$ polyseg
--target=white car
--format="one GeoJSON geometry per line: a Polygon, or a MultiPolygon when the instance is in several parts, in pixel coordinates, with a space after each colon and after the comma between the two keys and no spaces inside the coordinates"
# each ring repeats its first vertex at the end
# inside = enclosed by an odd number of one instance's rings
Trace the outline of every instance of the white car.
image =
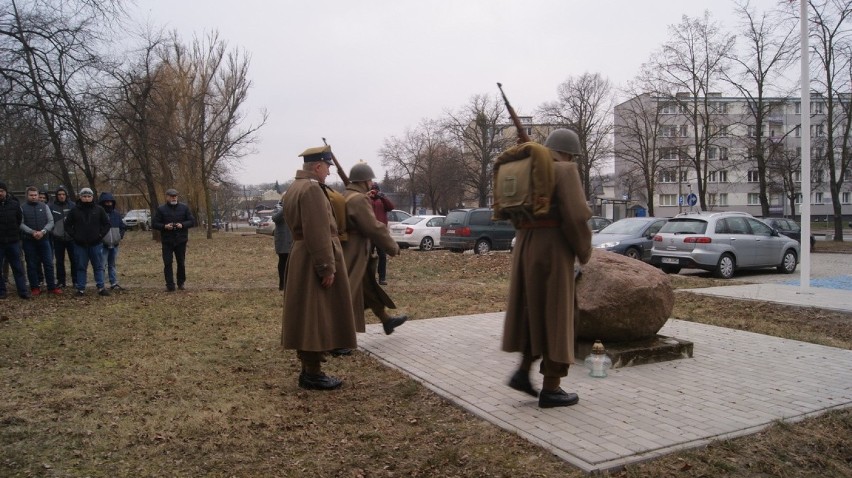
{"type": "Polygon", "coordinates": [[[274,235],[275,224],[272,220],[272,216],[263,216],[260,221],[256,230],[256,233],[259,234],[274,235]]]}
{"type": "Polygon", "coordinates": [[[128,229],[133,229],[138,227],[144,230],[150,229],[151,224],[151,220],[149,211],[144,209],[135,209],[127,212],[122,221],[128,229]]]}
{"type": "Polygon", "coordinates": [[[389,226],[391,237],[399,244],[401,248],[418,247],[422,251],[429,251],[440,245],[441,229],[445,216],[431,215],[426,215],[422,216],[413,216],[400,222],[389,226]]]}
{"type": "Polygon", "coordinates": [[[387,212],[388,225],[390,226],[401,222],[413,216],[405,211],[395,209],[387,212]]]}

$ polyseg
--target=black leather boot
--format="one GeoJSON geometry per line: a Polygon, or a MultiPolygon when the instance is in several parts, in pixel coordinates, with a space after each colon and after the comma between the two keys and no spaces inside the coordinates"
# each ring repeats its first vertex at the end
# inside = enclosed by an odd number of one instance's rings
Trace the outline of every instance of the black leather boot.
{"type": "Polygon", "coordinates": [[[383,328],[386,335],[392,334],[395,328],[401,325],[407,321],[408,317],[407,315],[401,315],[403,316],[391,317],[383,323],[383,328]]]}
{"type": "Polygon", "coordinates": [[[579,402],[579,396],[575,393],[570,393],[566,392],[560,388],[557,388],[557,390],[553,391],[542,390],[539,396],[539,408],[547,408],[562,407],[574,405],[579,402]]]}
{"type": "Polygon", "coordinates": [[[328,376],[321,372],[318,374],[312,374],[305,372],[301,372],[298,381],[299,387],[310,390],[333,390],[339,388],[343,383],[343,381],[337,378],[328,376]]]}
{"type": "Polygon", "coordinates": [[[529,377],[529,372],[521,369],[518,369],[513,375],[508,382],[508,386],[513,389],[526,393],[534,397],[539,397],[539,392],[534,389],[529,377]]]}

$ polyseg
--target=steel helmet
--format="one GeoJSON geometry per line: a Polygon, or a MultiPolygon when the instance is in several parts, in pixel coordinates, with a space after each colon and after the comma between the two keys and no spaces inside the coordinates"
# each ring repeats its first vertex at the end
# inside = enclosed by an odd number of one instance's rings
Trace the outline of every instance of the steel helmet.
{"type": "Polygon", "coordinates": [[[360,161],[360,162],[353,166],[350,171],[349,176],[350,181],[355,182],[362,182],[370,180],[375,179],[374,173],[371,167],[364,161],[360,161]]]}
{"type": "Polygon", "coordinates": [[[579,137],[575,131],[565,128],[561,128],[555,130],[549,134],[544,144],[547,148],[558,151],[574,155],[579,155],[581,154],[579,137]]]}

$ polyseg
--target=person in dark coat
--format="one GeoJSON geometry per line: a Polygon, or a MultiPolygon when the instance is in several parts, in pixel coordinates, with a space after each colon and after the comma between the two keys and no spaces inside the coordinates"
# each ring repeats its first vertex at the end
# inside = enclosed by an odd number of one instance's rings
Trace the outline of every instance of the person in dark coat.
{"type": "Polygon", "coordinates": [[[339,388],[343,381],[322,372],[321,365],[327,352],[335,349],[356,348],[357,342],[350,288],[336,221],[324,185],[332,161],[329,147],[309,148],[300,155],[304,158],[303,168],[297,172],[293,184],[289,187],[283,207],[286,222],[290,227],[294,240],[288,261],[281,338],[282,348],[296,350],[302,366],[298,381],[299,387],[307,389],[328,390],[339,388]]]}
{"type": "Polygon", "coordinates": [[[291,232],[284,216],[283,208],[284,200],[284,194],[276,207],[276,211],[271,218],[275,225],[274,234],[274,243],[275,251],[278,256],[278,265],[277,265],[279,281],[278,287],[280,291],[284,290],[286,283],[286,267],[293,240],[291,232]]]}
{"type": "Polygon", "coordinates": [[[521,365],[509,381],[509,387],[539,397],[539,407],[546,408],[575,405],[579,400],[578,394],[565,392],[560,386],[561,378],[567,376],[569,366],[574,360],[574,317],[575,261],[584,264],[591,258],[591,231],[587,223],[591,213],[584,196],[578,168],[574,160],[580,153],[579,140],[575,132],[567,129],[557,129],[549,135],[544,145],[548,148],[553,160],[554,187],[547,216],[513,221],[518,233],[513,255],[508,303],[504,326],[502,349],[508,352],[519,352],[523,354],[521,365]],[[540,371],[544,378],[540,395],[532,386],[529,376],[532,363],[541,357],[540,371]]]}
{"type": "Polygon", "coordinates": [[[75,281],[74,254],[73,240],[65,229],[65,219],[69,213],[77,204],[70,199],[67,189],[63,186],[59,186],[55,192],[53,201],[49,204],[54,220],[54,228],[51,235],[55,261],[55,266],[57,287],[65,289],[67,286],[67,277],[65,263],[66,253],[70,264],[69,270],[72,284],[75,281]]]}
{"type": "Polygon", "coordinates": [[[166,193],[167,201],[156,210],[152,223],[152,228],[161,231],[162,256],[164,265],[164,274],[167,292],[175,292],[175,286],[181,290],[185,289],[186,274],[185,269],[185,258],[188,239],[188,229],[195,227],[195,219],[186,204],[178,202],[178,191],[174,189],[168,189],[166,193]],[[173,267],[173,258],[177,263],[177,281],[176,283],[173,267]]]}
{"type": "MultiPolygon", "coordinates": [[[[370,202],[376,218],[387,227],[388,223],[387,212],[392,211],[395,207],[393,203],[385,194],[381,192],[378,184],[373,183],[370,188],[368,195],[370,202]]],[[[380,285],[387,285],[387,252],[377,245],[373,243],[373,247],[378,256],[378,272],[380,285]]]]}
{"type": "Polygon", "coordinates": [[[116,265],[119,249],[119,244],[126,232],[126,227],[122,219],[121,214],[117,211],[113,195],[109,192],[101,192],[98,203],[106,212],[110,221],[110,228],[107,234],[103,239],[103,261],[104,269],[110,283],[110,289],[114,291],[122,289],[118,282],[116,265]]]}
{"type": "Polygon", "coordinates": [[[98,294],[102,296],[109,296],[110,292],[104,285],[103,252],[102,241],[110,229],[109,219],[105,210],[94,202],[94,194],[91,188],[82,188],[79,194],[79,201],[75,208],[71,210],[65,221],[65,228],[73,239],[75,250],[75,286],[77,290],[76,295],[80,297],[84,296],[87,283],[87,272],[88,264],[91,263],[98,294]]]}
{"type": "MultiPolygon", "coordinates": [[[[9,194],[5,183],[0,182],[0,271],[5,271],[5,264],[8,264],[12,272],[19,297],[25,300],[31,298],[27,285],[24,269],[21,259],[20,226],[22,222],[22,212],[19,202],[9,194]]],[[[0,299],[7,299],[6,282],[6,277],[0,277],[0,299]]]]}

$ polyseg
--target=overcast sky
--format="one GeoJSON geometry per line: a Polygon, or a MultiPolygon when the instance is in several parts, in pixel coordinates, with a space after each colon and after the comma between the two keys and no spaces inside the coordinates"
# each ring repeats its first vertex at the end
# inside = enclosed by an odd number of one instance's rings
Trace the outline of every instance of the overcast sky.
{"type": "MultiPolygon", "coordinates": [[[[133,18],[178,31],[186,43],[215,29],[230,47],[243,49],[251,55],[250,77],[253,84],[247,105],[248,122],[257,123],[262,107],[270,113],[267,124],[261,129],[256,153],[243,158],[235,179],[244,184],[290,180],[302,161],[298,156],[305,148],[322,145],[322,137],[326,137],[346,171],[360,159],[368,161],[380,179],[384,173],[378,153],[386,137],[402,135],[407,127],[415,127],[423,118],[438,119],[447,109],[459,109],[475,94],[499,94],[495,83],[500,81],[519,115],[530,114],[544,102],[556,99],[557,86],[571,76],[597,71],[617,85],[625,85],[649,57],[667,38],[668,26],[679,23],[683,14],[696,17],[709,10],[715,19],[732,29],[734,4],[729,0],[417,0],[312,0],[308,1],[230,0],[138,0],[133,18]]],[[[779,0],[751,0],[759,8],[768,8],[779,0]]]]}

